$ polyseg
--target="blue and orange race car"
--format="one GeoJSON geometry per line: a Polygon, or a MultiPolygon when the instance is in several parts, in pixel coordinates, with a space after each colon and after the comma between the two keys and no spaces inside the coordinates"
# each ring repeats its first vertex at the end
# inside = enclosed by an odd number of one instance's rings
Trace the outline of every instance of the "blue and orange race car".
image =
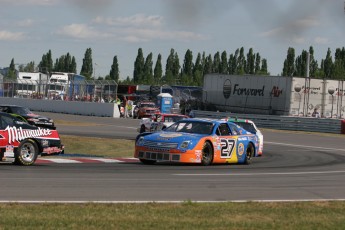
{"type": "Polygon", "coordinates": [[[192,163],[197,163],[203,165],[209,165],[215,163],[233,163],[250,164],[253,157],[258,156],[259,145],[257,136],[249,132],[232,122],[221,120],[202,119],[194,118],[189,118],[178,121],[163,131],[152,133],[145,132],[138,135],[136,139],[134,157],[139,159],[143,164],[153,164],[157,162],[169,162],[192,163]]]}

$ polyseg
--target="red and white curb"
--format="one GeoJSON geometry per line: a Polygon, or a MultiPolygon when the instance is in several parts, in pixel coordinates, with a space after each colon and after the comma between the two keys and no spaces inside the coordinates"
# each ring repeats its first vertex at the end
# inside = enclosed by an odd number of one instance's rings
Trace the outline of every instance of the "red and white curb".
{"type": "Polygon", "coordinates": [[[37,164],[54,163],[129,163],[138,162],[138,159],[134,158],[104,158],[92,157],[64,158],[50,158],[52,157],[47,158],[41,157],[42,158],[38,158],[35,163],[37,164]]]}

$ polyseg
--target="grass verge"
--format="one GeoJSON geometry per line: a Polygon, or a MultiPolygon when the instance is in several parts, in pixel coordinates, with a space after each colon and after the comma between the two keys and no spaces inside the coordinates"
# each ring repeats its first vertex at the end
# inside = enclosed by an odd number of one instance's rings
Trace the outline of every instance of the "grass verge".
{"type": "Polygon", "coordinates": [[[65,154],[81,154],[93,156],[100,156],[116,158],[117,157],[133,157],[134,151],[134,141],[132,140],[104,138],[84,137],[68,135],[60,135],[61,140],[65,147],[65,154]]]}
{"type": "Polygon", "coordinates": [[[139,204],[94,204],[90,203],[86,204],[28,204],[24,205],[16,204],[0,204],[2,215],[0,222],[0,229],[122,229],[208,229],[321,229],[345,229],[345,202],[328,202],[264,203],[195,203],[187,201],[183,203],[173,204],[159,204],[155,203],[139,204]]]}

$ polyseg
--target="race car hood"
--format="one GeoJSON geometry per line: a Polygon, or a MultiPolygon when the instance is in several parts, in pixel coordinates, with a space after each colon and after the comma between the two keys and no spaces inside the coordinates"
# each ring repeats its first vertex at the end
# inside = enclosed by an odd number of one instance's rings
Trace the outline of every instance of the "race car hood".
{"type": "Polygon", "coordinates": [[[188,149],[193,149],[198,142],[199,142],[201,138],[205,137],[205,135],[177,132],[167,132],[161,131],[163,132],[157,132],[147,135],[144,136],[145,143],[146,142],[160,142],[163,146],[165,142],[166,143],[176,143],[178,147],[179,146],[184,142],[189,142],[188,147],[188,149]]]}
{"type": "Polygon", "coordinates": [[[50,119],[47,117],[46,117],[32,113],[28,114],[25,114],[26,117],[31,118],[36,118],[42,120],[47,120],[48,121],[52,119],[50,119]]]}
{"type": "Polygon", "coordinates": [[[30,114],[26,114],[26,116],[33,117],[39,117],[39,115],[32,113],[28,113],[30,114]]]}

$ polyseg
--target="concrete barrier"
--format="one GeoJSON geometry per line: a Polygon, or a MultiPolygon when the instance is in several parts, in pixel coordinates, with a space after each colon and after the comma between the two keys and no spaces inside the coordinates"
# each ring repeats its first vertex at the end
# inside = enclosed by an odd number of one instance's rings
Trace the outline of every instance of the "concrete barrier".
{"type": "Polygon", "coordinates": [[[225,112],[217,112],[207,111],[193,110],[195,117],[206,118],[214,118],[218,119],[223,118],[230,117],[234,118],[235,117],[243,119],[248,119],[254,121],[258,127],[275,129],[282,130],[305,131],[314,132],[333,133],[342,134],[342,120],[338,119],[321,118],[305,117],[279,116],[270,115],[248,114],[237,114],[225,112]]]}
{"type": "Polygon", "coordinates": [[[0,97],[0,104],[7,104],[23,106],[28,107],[30,110],[48,112],[61,113],[81,115],[91,116],[108,117],[120,117],[120,113],[117,105],[113,103],[106,103],[86,102],[72,101],[50,100],[31,99],[13,98],[8,98],[0,97]]]}

